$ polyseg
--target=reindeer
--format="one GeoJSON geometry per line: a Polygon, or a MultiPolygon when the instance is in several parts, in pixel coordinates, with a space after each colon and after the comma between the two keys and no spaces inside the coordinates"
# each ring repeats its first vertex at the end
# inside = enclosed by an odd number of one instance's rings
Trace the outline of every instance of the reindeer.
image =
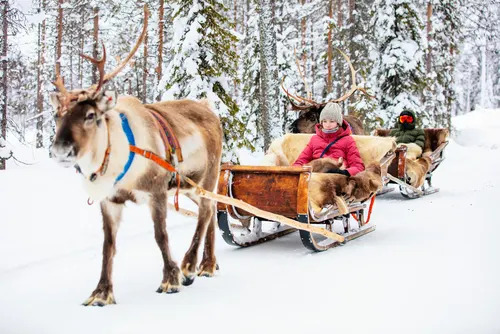
{"type": "Polygon", "coordinates": [[[54,84],[59,91],[50,96],[56,111],[56,134],[51,151],[54,159],[64,167],[77,166],[83,177],[85,186],[91,198],[100,201],[104,234],[102,269],[97,287],[83,305],[102,306],[115,303],[111,278],[117,231],[125,202],[145,203],[149,206],[154,226],[154,235],[163,257],[163,277],[157,292],[174,293],[180,291],[180,285],[189,285],[193,283],[195,276],[213,276],[217,268],[216,258],[214,253],[215,231],[215,209],[213,201],[199,197],[183,176],[189,177],[207,190],[214,190],[219,176],[222,147],[222,130],[218,116],[211,111],[207,102],[184,100],[142,104],[136,97],[126,96],[116,97],[115,93],[103,90],[104,85],[119,73],[132,57],[143,40],[147,29],[148,11],[145,7],[143,30],[133,49],[123,62],[111,73],[105,74],[106,51],[103,44],[103,54],[100,60],[84,57],[96,65],[99,71],[99,82],[89,88],[67,91],[59,74],[54,84]],[[197,204],[199,208],[198,221],[191,243],[179,268],[171,257],[166,229],[167,197],[175,192],[176,188],[197,204]],[[202,240],[204,244],[203,256],[197,271],[197,253],[202,240]],[[176,174],[174,168],[165,169],[150,159],[176,166],[176,174]]]}
{"type": "MultiPolygon", "coordinates": [[[[332,102],[338,103],[344,101],[352,95],[358,90],[369,96],[365,89],[356,85],[356,73],[348,56],[340,50],[338,50],[348,62],[351,71],[352,81],[352,85],[350,90],[346,94],[339,98],[330,100],[325,102],[319,103],[309,98],[306,98],[291,94],[284,86],[284,78],[282,81],[281,86],[287,97],[291,105],[293,111],[299,112],[298,118],[290,124],[289,129],[290,133],[315,133],[315,126],[319,121],[319,117],[322,110],[327,103],[332,102]]],[[[352,129],[352,133],[356,135],[364,135],[365,131],[362,122],[356,117],[352,115],[345,115],[344,118],[350,125],[352,129]]],[[[311,96],[309,92],[307,96],[311,96]]],[[[300,74],[302,74],[299,67],[300,74]]]]}

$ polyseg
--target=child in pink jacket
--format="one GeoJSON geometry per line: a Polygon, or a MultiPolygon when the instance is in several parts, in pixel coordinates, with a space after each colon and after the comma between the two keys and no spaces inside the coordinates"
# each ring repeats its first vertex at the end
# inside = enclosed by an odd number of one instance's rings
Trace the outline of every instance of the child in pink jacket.
{"type": "Polygon", "coordinates": [[[310,162],[310,161],[324,157],[328,157],[336,159],[342,157],[346,166],[346,170],[337,169],[333,169],[328,172],[333,173],[337,173],[349,176],[353,176],[365,169],[363,162],[361,158],[355,142],[351,135],[351,130],[349,125],[343,118],[341,108],[338,104],[330,102],[323,109],[320,115],[320,123],[316,125],[316,134],[311,137],[310,141],[292,166],[300,166],[310,162]]]}

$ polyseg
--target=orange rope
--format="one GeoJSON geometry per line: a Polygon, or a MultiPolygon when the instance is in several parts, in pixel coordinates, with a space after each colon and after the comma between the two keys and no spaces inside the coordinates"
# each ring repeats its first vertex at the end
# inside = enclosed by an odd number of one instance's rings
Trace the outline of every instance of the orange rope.
{"type": "Polygon", "coordinates": [[[143,156],[148,159],[151,160],[167,170],[171,172],[176,172],[176,177],[177,189],[174,198],[174,204],[176,211],[179,211],[178,198],[179,194],[180,182],[180,175],[172,165],[159,156],[152,152],[144,150],[133,145],[129,145],[130,151],[143,156]]]}
{"type": "MultiPolygon", "coordinates": [[[[375,199],[375,194],[371,199],[368,212],[367,219],[364,224],[364,225],[369,223],[371,216],[372,211],[375,199]]],[[[352,213],[351,212],[352,217],[358,222],[359,222],[358,218],[357,218],[356,214],[352,213]]]]}

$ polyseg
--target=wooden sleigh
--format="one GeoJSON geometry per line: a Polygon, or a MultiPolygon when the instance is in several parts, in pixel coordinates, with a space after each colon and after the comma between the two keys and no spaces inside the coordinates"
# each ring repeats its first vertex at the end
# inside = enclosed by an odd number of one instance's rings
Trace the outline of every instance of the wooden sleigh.
{"type": "MultiPolygon", "coordinates": [[[[356,202],[348,203],[348,214],[343,214],[334,206],[329,206],[325,208],[318,214],[311,209],[308,187],[312,173],[310,167],[251,166],[226,165],[222,167],[218,185],[218,194],[241,200],[257,208],[295,220],[304,225],[317,227],[323,230],[337,233],[342,237],[342,241],[329,238],[320,233],[315,233],[307,230],[299,229],[300,238],[306,248],[315,251],[323,251],[350,241],[375,230],[375,225],[369,223],[365,216],[366,202],[356,202]]],[[[223,238],[228,244],[244,247],[268,241],[295,231],[296,229],[281,223],[264,219],[258,216],[233,206],[218,202],[217,207],[218,226],[222,231],[223,238]]],[[[393,152],[389,152],[380,162],[383,171],[386,171],[389,164],[395,156],[393,152]]]]}
{"type": "MultiPolygon", "coordinates": [[[[387,177],[390,183],[398,184],[401,195],[406,198],[412,199],[417,198],[434,193],[440,190],[432,186],[432,177],[434,172],[444,159],[444,150],[448,144],[448,130],[441,128],[424,129],[425,137],[425,141],[423,153],[431,158],[431,164],[425,175],[425,183],[420,187],[415,187],[408,183],[408,164],[406,156],[407,150],[406,146],[401,146],[396,149],[396,157],[389,166],[387,177]]],[[[389,136],[390,130],[386,129],[377,129],[374,135],[384,137],[389,136]]],[[[385,187],[378,194],[380,195],[393,190],[393,188],[385,187]]]]}

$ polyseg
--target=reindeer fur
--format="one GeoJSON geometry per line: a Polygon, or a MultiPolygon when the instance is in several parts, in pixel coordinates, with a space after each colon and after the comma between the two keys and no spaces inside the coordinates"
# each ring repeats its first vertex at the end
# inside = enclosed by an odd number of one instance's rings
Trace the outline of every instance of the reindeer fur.
{"type": "Polygon", "coordinates": [[[307,166],[311,166],[312,168],[312,172],[321,173],[327,173],[329,170],[334,169],[345,169],[345,166],[343,164],[343,159],[342,157],[336,160],[332,158],[326,157],[328,158],[322,158],[314,160],[307,164],[304,165],[307,166]]]}
{"type": "MultiPolygon", "coordinates": [[[[118,98],[116,105],[106,105],[107,96],[101,94],[96,99],[75,103],[65,115],[61,115],[57,121],[57,131],[52,151],[55,158],[65,166],[79,165],[84,177],[84,185],[91,198],[100,202],[103,221],[104,236],[102,270],[98,285],[84,305],[103,305],[114,303],[113,288],[111,277],[117,230],[120,222],[123,206],[126,201],[148,204],[154,224],[154,233],[164,261],[163,278],[157,291],[170,293],[179,291],[181,283],[188,285],[192,283],[196,275],[213,276],[217,266],[214,252],[215,232],[215,207],[212,201],[198,197],[190,185],[181,180],[181,191],[199,206],[198,223],[189,249],[184,256],[180,269],[170,255],[166,225],[167,197],[175,192],[175,179],[172,174],[150,160],[136,154],[132,164],[122,180],[114,184],[116,177],[122,172],[129,155],[129,143],[123,130],[119,113],[125,113],[135,138],[136,146],[166,158],[165,148],[153,117],[147,109],[154,109],[167,120],[179,142],[184,160],[178,166],[181,175],[188,176],[207,190],[214,191],[219,174],[222,146],[222,131],[218,117],[210,110],[207,102],[198,102],[187,100],[142,104],[137,98],[126,96],[118,98]],[[98,169],[102,162],[107,145],[108,131],[111,147],[108,166],[104,175],[99,175],[93,182],[89,180],[89,175],[98,169]],[[197,272],[197,254],[199,246],[203,240],[205,244],[202,261],[197,272]],[[94,120],[85,120],[92,112],[96,115],[94,120]]],[[[57,94],[52,97],[53,104],[59,109],[61,96],[57,94]]]]}
{"type": "Polygon", "coordinates": [[[426,175],[432,165],[432,161],[430,157],[425,153],[423,156],[415,160],[410,159],[406,159],[406,170],[407,180],[409,184],[416,188],[421,187],[424,183],[426,175]]]}
{"type": "MultiPolygon", "coordinates": [[[[318,213],[325,205],[336,204],[340,212],[344,214],[348,212],[347,204],[343,198],[344,195],[350,200],[366,200],[370,194],[376,192],[382,184],[380,167],[379,162],[386,153],[396,148],[395,138],[391,137],[384,137],[353,135],[355,141],[365,166],[368,166],[366,171],[349,178],[343,175],[326,173],[312,173],[309,185],[309,195],[311,206],[314,212],[318,213]]],[[[310,140],[312,134],[287,134],[282,137],[275,140],[271,145],[264,159],[267,163],[275,161],[277,166],[289,166],[295,161],[310,140]]],[[[322,171],[330,164],[341,167],[342,161],[335,163],[335,160],[329,161],[323,158],[312,161],[309,165],[313,165],[313,171],[317,170],[322,171]]]]}
{"type": "Polygon", "coordinates": [[[336,205],[340,213],[344,214],[348,213],[348,208],[346,202],[342,197],[345,193],[348,183],[348,177],[340,174],[320,173],[312,173],[311,178],[309,182],[308,189],[311,207],[315,213],[319,213],[326,205],[336,205]]]}
{"type": "Polygon", "coordinates": [[[419,156],[423,155],[422,154],[422,148],[418,145],[414,143],[401,143],[396,146],[398,147],[403,146],[407,146],[406,159],[416,160],[419,156]]]}
{"type": "Polygon", "coordinates": [[[383,184],[381,176],[381,168],[379,163],[373,163],[368,165],[365,170],[349,178],[348,184],[345,191],[347,195],[348,200],[353,201],[355,200],[360,201],[364,201],[368,199],[372,196],[383,187],[383,184]]]}
{"type": "MultiPolygon", "coordinates": [[[[292,165],[306,146],[313,134],[287,134],[282,137],[277,139],[271,143],[270,147],[263,160],[267,163],[271,161],[277,162],[276,166],[288,166],[292,165]]],[[[395,138],[391,137],[363,136],[361,135],[352,135],[365,166],[374,162],[378,162],[387,152],[396,148],[395,138]]]]}

